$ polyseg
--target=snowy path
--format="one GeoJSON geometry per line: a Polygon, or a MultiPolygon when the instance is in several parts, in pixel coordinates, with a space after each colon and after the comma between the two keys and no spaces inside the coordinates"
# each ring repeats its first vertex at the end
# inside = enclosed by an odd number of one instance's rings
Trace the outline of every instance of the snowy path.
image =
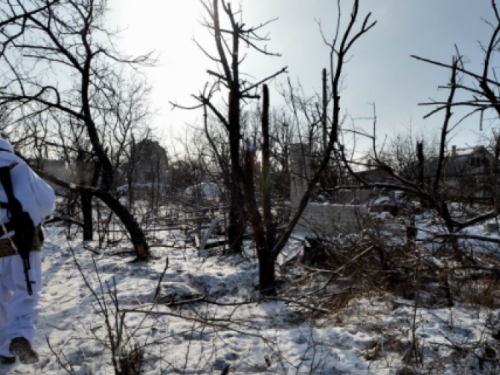
{"type": "MultiPolygon", "coordinates": [[[[76,257],[97,294],[101,295],[92,259],[97,263],[101,280],[111,286],[115,279],[120,308],[148,310],[167,315],[145,315],[141,313],[126,313],[126,325],[134,337],[125,347],[129,349],[137,345],[144,348],[142,374],[219,374],[226,365],[231,365],[230,374],[320,374],[324,375],[347,374],[394,374],[403,367],[402,358],[409,353],[414,313],[412,302],[382,296],[354,301],[343,310],[315,319],[313,324],[309,318],[310,312],[278,301],[246,304],[240,306],[224,305],[258,296],[256,291],[257,275],[255,264],[240,257],[199,257],[194,250],[155,249],[156,259],[145,264],[131,263],[128,256],[96,255],[76,241],[73,245],[76,257]],[[169,266],[163,278],[160,296],[163,302],[204,296],[217,301],[220,305],[201,303],[178,306],[152,305],[159,278],[164,268],[166,253],[169,258],[169,266]]],[[[42,298],[42,311],[38,320],[38,333],[34,345],[42,358],[39,364],[28,366],[18,364],[0,367],[0,374],[36,374],[59,375],[71,373],[76,375],[113,374],[110,351],[106,346],[105,323],[93,295],[86,286],[77,268],[64,233],[59,228],[49,228],[43,253],[44,287],[42,298]],[[62,369],[49,347],[47,340],[69,370],[62,369]]],[[[454,374],[457,369],[453,361],[456,351],[449,342],[459,343],[466,347],[491,336],[491,330],[485,326],[496,316],[492,311],[460,308],[427,310],[417,309],[416,332],[426,366],[424,373],[454,374]]],[[[106,251],[128,250],[111,248],[106,251]]]]}

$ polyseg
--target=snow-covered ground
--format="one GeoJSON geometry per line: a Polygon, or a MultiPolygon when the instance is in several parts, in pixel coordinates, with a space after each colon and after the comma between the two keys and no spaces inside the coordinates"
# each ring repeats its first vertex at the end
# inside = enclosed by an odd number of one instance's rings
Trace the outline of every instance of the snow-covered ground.
{"type": "Polygon", "coordinates": [[[436,306],[429,308],[415,306],[415,300],[402,298],[376,289],[352,298],[342,306],[315,303],[314,296],[306,296],[312,289],[309,284],[316,274],[294,266],[294,258],[302,248],[301,242],[292,239],[280,260],[281,283],[279,299],[259,300],[256,288],[258,281],[257,264],[247,245],[246,256],[231,256],[199,254],[195,248],[184,246],[180,232],[165,233],[161,243],[166,247],[153,247],[154,259],[146,263],[131,263],[130,244],[123,242],[120,246],[98,249],[97,242],[82,243],[77,236],[67,241],[64,227],[46,227],[46,240],[43,253],[44,287],[42,298],[42,311],[37,322],[38,332],[34,344],[42,360],[36,365],[4,365],[0,367],[0,374],[45,374],[50,375],[73,374],[81,375],[114,374],[110,344],[110,331],[118,351],[115,358],[118,362],[121,352],[141,367],[137,374],[220,374],[229,365],[229,374],[455,374],[498,374],[498,359],[500,347],[493,337],[500,327],[500,315],[498,310],[479,305],[455,303],[454,307],[436,306]],[[289,288],[290,282],[296,279],[304,288],[289,288]]]}

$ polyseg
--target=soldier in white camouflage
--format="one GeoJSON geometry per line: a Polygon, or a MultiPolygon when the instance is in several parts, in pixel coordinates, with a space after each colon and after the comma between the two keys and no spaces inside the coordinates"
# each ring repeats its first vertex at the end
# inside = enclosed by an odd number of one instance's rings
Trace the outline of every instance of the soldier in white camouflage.
{"type": "Polygon", "coordinates": [[[9,211],[9,201],[4,187],[0,185],[0,359],[0,363],[5,364],[15,363],[17,357],[21,363],[26,364],[36,363],[39,359],[37,352],[33,349],[31,344],[36,332],[35,325],[35,320],[40,310],[40,297],[42,286],[42,275],[40,250],[42,242],[40,230],[41,225],[54,210],[55,202],[55,195],[51,187],[30,169],[28,165],[20,158],[14,154],[13,149],[9,142],[0,138],[0,168],[9,167],[13,194],[22,207],[23,211],[28,213],[34,228],[29,251],[24,252],[28,258],[24,260],[20,255],[24,249],[18,249],[14,242],[15,229],[10,221],[13,215],[9,211]],[[30,265],[27,270],[26,264],[30,265]]]}

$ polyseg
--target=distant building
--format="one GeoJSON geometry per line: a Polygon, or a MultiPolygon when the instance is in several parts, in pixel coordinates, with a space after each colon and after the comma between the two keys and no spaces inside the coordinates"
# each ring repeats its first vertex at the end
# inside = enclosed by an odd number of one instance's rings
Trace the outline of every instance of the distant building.
{"type": "MultiPolygon", "coordinates": [[[[446,150],[444,156],[444,161],[441,172],[441,193],[448,199],[476,199],[487,198],[491,196],[491,190],[492,186],[491,182],[494,157],[484,146],[480,145],[474,147],[458,148],[454,145],[450,150],[446,150]]],[[[398,182],[386,169],[376,165],[362,171],[355,172],[356,176],[369,183],[385,183],[390,184],[398,182]]],[[[424,181],[429,187],[435,179],[438,166],[438,156],[433,156],[425,159],[423,173],[424,181]]],[[[418,162],[412,161],[406,165],[404,169],[399,175],[410,181],[418,182],[418,162]]],[[[361,183],[355,178],[350,178],[348,185],[358,186],[361,183]]]]}
{"type": "MultiPolygon", "coordinates": [[[[387,183],[394,180],[388,171],[379,166],[375,166],[363,171],[355,172],[356,175],[363,180],[369,183],[383,183],[383,182],[387,183]]],[[[359,181],[351,177],[350,180],[352,185],[360,185],[359,181]]]]}
{"type": "MultiPolygon", "coordinates": [[[[452,145],[452,149],[445,152],[445,160],[442,173],[443,177],[443,183],[442,187],[445,194],[450,198],[459,197],[468,199],[481,198],[486,198],[491,196],[492,181],[492,169],[494,157],[484,146],[478,146],[463,148],[457,148],[452,145]]],[[[436,157],[430,159],[427,166],[423,169],[426,180],[430,180],[434,179],[437,168],[438,159],[436,157]]]]}
{"type": "MultiPolygon", "coordinates": [[[[441,192],[447,199],[472,199],[487,198],[491,196],[491,189],[493,186],[491,182],[494,157],[484,146],[480,145],[472,147],[460,148],[452,146],[451,150],[446,150],[444,154],[444,160],[441,172],[441,192]]],[[[432,184],[435,179],[438,167],[439,158],[436,156],[425,159],[423,173],[425,184],[432,184]]],[[[408,164],[406,169],[403,174],[406,179],[416,182],[418,174],[418,162],[413,162],[408,164]]]]}
{"type": "Polygon", "coordinates": [[[166,183],[166,176],[168,168],[168,159],[166,150],[156,141],[145,139],[134,146],[132,150],[130,160],[125,166],[127,178],[130,182],[137,184],[143,184],[147,183],[160,185],[166,183]]]}

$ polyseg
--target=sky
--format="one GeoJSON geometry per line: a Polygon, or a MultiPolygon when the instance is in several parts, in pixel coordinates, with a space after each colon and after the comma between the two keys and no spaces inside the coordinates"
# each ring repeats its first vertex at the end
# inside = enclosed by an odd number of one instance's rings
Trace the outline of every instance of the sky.
{"type": "MultiPolygon", "coordinates": [[[[417,105],[430,99],[445,100],[449,93],[445,90],[438,90],[438,86],[448,83],[449,71],[414,59],[409,55],[417,55],[450,64],[457,45],[462,55],[466,56],[469,69],[481,72],[483,56],[479,42],[488,43],[492,29],[481,18],[494,20],[490,0],[361,0],[361,16],[372,11],[372,18],[378,24],[355,44],[344,78],[344,88],[341,94],[342,113],[348,113],[358,126],[368,131],[372,129],[372,120],[365,120],[373,114],[372,102],[376,105],[379,140],[407,131],[410,125],[415,132],[429,137],[439,132],[444,114],[438,114],[426,120],[422,118],[431,108],[417,105]]],[[[174,137],[201,120],[201,111],[172,110],[171,101],[187,106],[196,104],[190,95],[198,93],[208,79],[206,70],[215,66],[194,43],[194,38],[209,50],[215,43],[200,25],[204,11],[198,0],[108,0],[110,23],[123,29],[118,46],[128,53],[138,54],[153,50],[159,55],[158,65],[144,71],[152,87],[152,105],[157,111],[152,125],[163,137],[174,137]]],[[[243,66],[243,70],[258,80],[286,66],[292,82],[301,84],[308,95],[321,91],[321,70],[329,65],[329,49],[324,43],[317,25],[319,21],[328,40],[332,39],[337,17],[337,2],[332,0],[242,0],[233,2],[233,8],[241,4],[243,21],[249,25],[257,25],[271,19],[278,18],[264,29],[271,39],[266,44],[269,51],[280,53],[281,57],[260,56],[251,51],[243,66]]],[[[477,144],[479,137],[492,133],[486,123],[482,132],[479,128],[479,115],[464,122],[454,133],[449,145],[463,146],[477,144]]],[[[341,0],[343,16],[349,16],[351,1],[341,0]]],[[[279,98],[271,92],[271,103],[279,104],[279,98]]],[[[283,76],[270,86],[285,82],[287,77],[283,76]]]]}

